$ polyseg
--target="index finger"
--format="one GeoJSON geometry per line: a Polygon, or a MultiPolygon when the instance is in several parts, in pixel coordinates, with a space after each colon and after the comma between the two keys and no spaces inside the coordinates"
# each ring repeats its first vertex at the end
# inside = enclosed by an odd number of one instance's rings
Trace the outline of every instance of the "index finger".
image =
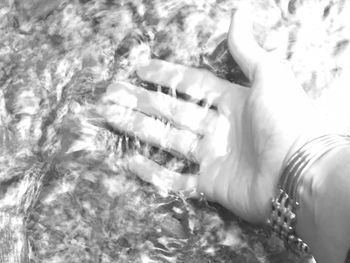
{"type": "Polygon", "coordinates": [[[218,78],[208,70],[195,68],[177,64],[155,59],[154,59],[146,66],[140,67],[137,71],[138,75],[144,80],[174,89],[175,90],[189,95],[196,100],[201,100],[205,99],[208,104],[216,104],[223,94],[225,94],[232,84],[226,80],[218,78]]]}

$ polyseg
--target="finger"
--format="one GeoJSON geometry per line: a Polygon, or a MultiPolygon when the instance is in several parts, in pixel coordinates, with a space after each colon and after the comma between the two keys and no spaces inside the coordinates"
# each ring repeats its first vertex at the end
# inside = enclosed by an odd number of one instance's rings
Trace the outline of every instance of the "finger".
{"type": "Polygon", "coordinates": [[[127,159],[127,163],[128,169],[134,173],[141,179],[154,185],[159,188],[163,190],[182,191],[186,191],[195,192],[197,184],[197,176],[193,175],[182,174],[175,172],[169,170],[159,165],[153,161],[139,154],[135,154],[137,155],[132,156],[127,159]]]}
{"type": "Polygon", "coordinates": [[[209,104],[214,105],[216,104],[218,99],[222,96],[231,88],[232,84],[225,80],[219,78],[207,70],[194,68],[159,60],[153,59],[148,65],[138,68],[137,73],[143,80],[169,87],[180,92],[190,95],[193,99],[200,100],[205,99],[209,104]]]}
{"type": "Polygon", "coordinates": [[[193,103],[180,100],[160,92],[149,91],[145,89],[136,87],[126,82],[118,82],[109,86],[105,94],[101,100],[105,103],[116,103],[119,105],[139,110],[144,113],[166,119],[170,121],[180,128],[187,128],[196,133],[202,134],[207,129],[209,124],[214,121],[217,116],[216,112],[207,108],[201,107],[193,103]]]}
{"type": "Polygon", "coordinates": [[[240,8],[232,14],[231,22],[228,34],[228,46],[231,54],[249,80],[253,82],[256,74],[264,61],[266,61],[268,53],[262,48],[258,44],[254,38],[252,31],[253,27],[251,17],[251,13],[248,7],[246,6],[240,8]]]}
{"type": "Polygon", "coordinates": [[[111,126],[120,131],[122,131],[135,136],[141,140],[168,150],[175,154],[186,155],[184,156],[192,155],[189,157],[196,159],[198,155],[196,150],[200,138],[194,133],[188,130],[181,130],[164,123],[158,119],[155,119],[140,112],[115,104],[111,105],[98,105],[97,112],[104,116],[106,120],[111,126]]]}

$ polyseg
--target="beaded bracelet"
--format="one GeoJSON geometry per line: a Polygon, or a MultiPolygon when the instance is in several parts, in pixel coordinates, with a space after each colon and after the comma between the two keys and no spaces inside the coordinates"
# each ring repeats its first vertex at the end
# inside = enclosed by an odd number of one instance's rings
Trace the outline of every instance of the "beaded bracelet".
{"type": "Polygon", "coordinates": [[[300,198],[298,194],[298,190],[303,181],[304,172],[308,170],[313,164],[328,152],[336,148],[350,145],[350,136],[348,135],[328,134],[309,141],[296,152],[287,162],[280,178],[278,186],[278,192],[276,196],[272,201],[272,212],[270,216],[267,220],[267,224],[281,237],[294,252],[298,254],[303,253],[310,253],[310,250],[307,244],[302,241],[303,240],[296,235],[296,211],[300,203],[300,198]]]}

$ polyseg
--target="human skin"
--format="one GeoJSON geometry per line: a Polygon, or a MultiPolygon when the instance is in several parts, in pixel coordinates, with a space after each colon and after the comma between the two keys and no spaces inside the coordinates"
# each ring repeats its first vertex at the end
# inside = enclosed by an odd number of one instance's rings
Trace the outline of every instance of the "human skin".
{"type": "Polygon", "coordinates": [[[350,195],[349,191],[350,187],[350,147],[336,148],[317,161],[305,174],[303,187],[299,190],[300,200],[300,207],[297,213],[297,231],[304,241],[309,244],[318,263],[329,262],[345,262],[346,257],[350,246],[350,195]]]}
{"type": "MultiPolygon", "coordinates": [[[[271,212],[271,200],[276,194],[278,181],[283,166],[284,160],[310,139],[333,132],[335,127],[330,127],[313,105],[311,101],[296,80],[288,65],[280,61],[257,44],[251,32],[252,24],[249,18],[249,12],[243,8],[233,14],[228,36],[228,46],[231,54],[250,81],[252,88],[245,88],[222,79],[203,69],[197,69],[158,60],[151,60],[149,64],[138,68],[137,73],[143,80],[171,88],[188,95],[197,100],[204,100],[211,105],[216,105],[217,111],[207,108],[163,94],[138,88],[127,83],[117,82],[109,86],[98,107],[99,111],[111,125],[120,130],[132,133],[139,138],[178,154],[189,156],[200,164],[200,172],[196,175],[184,175],[167,170],[141,155],[130,156],[128,160],[129,168],[143,179],[159,187],[177,191],[190,191],[194,197],[203,194],[207,199],[221,204],[249,222],[256,223],[264,223],[271,212]],[[157,116],[170,121],[170,125],[149,116],[157,116]]],[[[324,236],[335,238],[330,230],[324,231],[330,219],[323,214],[323,205],[328,204],[324,209],[329,209],[330,204],[326,184],[329,183],[324,171],[333,172],[323,168],[320,183],[315,183],[319,178],[308,172],[305,182],[312,191],[302,193],[303,204],[297,215],[298,219],[297,232],[310,246],[318,262],[343,262],[346,247],[338,248],[324,236]]],[[[345,237],[340,239],[335,243],[348,242],[345,237]]],[[[337,187],[334,183],[334,192],[337,187]]]]}

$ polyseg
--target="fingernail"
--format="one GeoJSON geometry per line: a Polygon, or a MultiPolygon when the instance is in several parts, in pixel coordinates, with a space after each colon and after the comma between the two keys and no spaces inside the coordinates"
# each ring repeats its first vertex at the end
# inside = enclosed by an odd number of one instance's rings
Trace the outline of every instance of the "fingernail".
{"type": "Polygon", "coordinates": [[[140,60],[138,64],[137,65],[137,69],[148,67],[151,61],[151,59],[143,59],[145,60],[140,60]]]}
{"type": "Polygon", "coordinates": [[[143,61],[143,62],[138,64],[136,68],[136,72],[141,78],[146,76],[147,72],[151,69],[151,60],[147,60],[149,61],[143,61]]]}
{"type": "Polygon", "coordinates": [[[233,17],[237,11],[239,9],[236,7],[234,8],[232,8],[231,11],[231,17],[233,17]]]}
{"type": "Polygon", "coordinates": [[[136,67],[137,70],[142,70],[146,68],[150,65],[150,60],[143,60],[139,62],[136,67]]]}
{"type": "Polygon", "coordinates": [[[251,14],[252,6],[246,2],[242,2],[244,3],[241,3],[236,7],[232,9],[233,13],[232,11],[233,16],[238,10],[240,13],[244,13],[244,14],[249,16],[251,14]]]}

